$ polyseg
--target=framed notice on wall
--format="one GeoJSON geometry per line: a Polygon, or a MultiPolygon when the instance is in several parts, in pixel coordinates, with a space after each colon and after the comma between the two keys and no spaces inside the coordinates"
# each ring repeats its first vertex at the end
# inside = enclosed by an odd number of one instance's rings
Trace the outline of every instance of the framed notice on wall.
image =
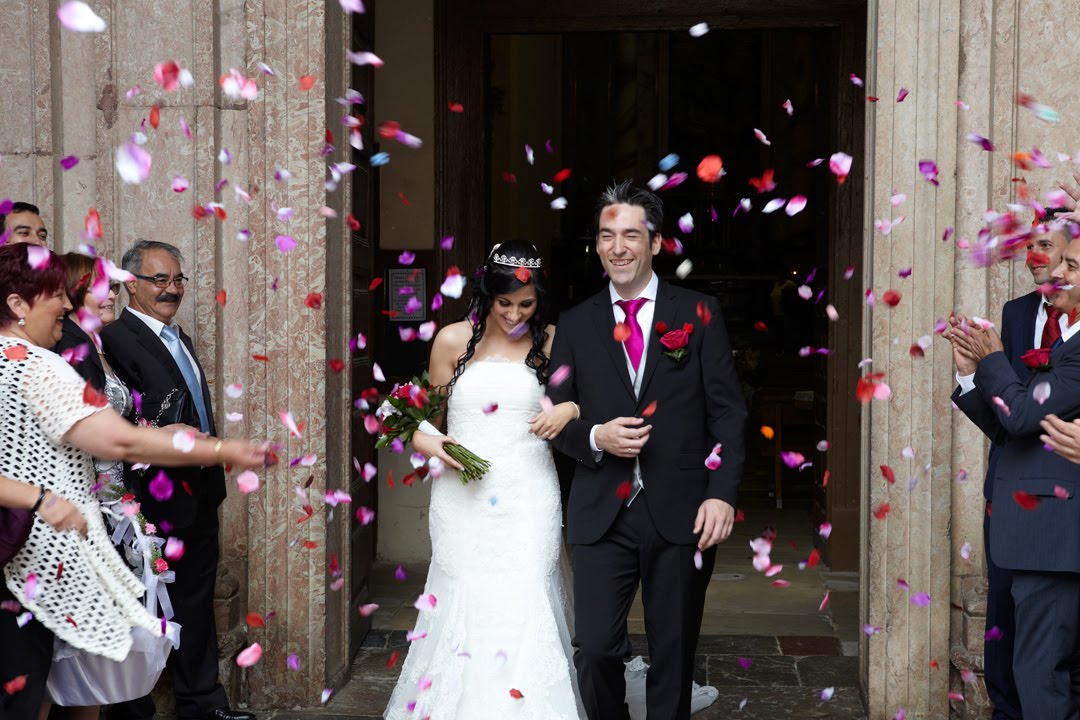
{"type": "Polygon", "coordinates": [[[426,292],[426,270],[422,268],[387,269],[386,290],[388,294],[387,303],[388,309],[397,313],[390,318],[393,322],[424,322],[426,318],[427,305],[426,292]]]}

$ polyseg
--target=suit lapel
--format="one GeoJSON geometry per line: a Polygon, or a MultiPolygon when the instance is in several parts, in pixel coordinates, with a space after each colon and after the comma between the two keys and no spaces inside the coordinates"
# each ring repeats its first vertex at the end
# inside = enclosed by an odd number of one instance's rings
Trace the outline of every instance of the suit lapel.
{"type": "Polygon", "coordinates": [[[677,312],[677,307],[669,284],[661,280],[657,290],[657,297],[653,320],[653,327],[641,329],[646,334],[647,342],[646,362],[640,387],[639,404],[641,399],[645,397],[645,392],[661,357],[663,348],[660,343],[661,334],[655,331],[655,324],[662,321],[669,330],[673,329],[677,312]]]}
{"type": "Polygon", "coordinates": [[[615,368],[615,375],[621,379],[624,388],[633,398],[634,394],[632,383],[629,376],[624,352],[622,344],[614,339],[615,320],[608,289],[606,288],[594,297],[594,320],[598,329],[600,342],[607,352],[615,368]]]}
{"type": "Polygon", "coordinates": [[[134,333],[139,344],[165,368],[173,380],[174,386],[178,388],[187,388],[186,382],[175,361],[164,344],[150,329],[146,324],[125,309],[121,316],[121,321],[134,333]]]}
{"type": "Polygon", "coordinates": [[[1034,347],[1034,339],[1036,320],[1042,300],[1042,296],[1037,291],[1029,294],[1030,299],[1023,316],[1023,322],[1020,329],[1020,341],[1014,346],[1022,349],[1021,354],[1034,347]]]}
{"type": "Polygon", "coordinates": [[[65,316],[63,322],[63,328],[65,332],[78,339],[79,343],[85,343],[88,347],[88,351],[87,356],[84,362],[89,362],[104,376],[104,368],[102,364],[101,357],[89,335],[75,322],[65,316]]]}

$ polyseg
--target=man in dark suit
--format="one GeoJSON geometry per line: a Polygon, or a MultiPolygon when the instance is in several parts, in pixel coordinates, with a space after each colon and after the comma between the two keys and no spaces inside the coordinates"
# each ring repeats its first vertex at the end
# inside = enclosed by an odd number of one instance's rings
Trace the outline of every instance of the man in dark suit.
{"type": "MultiPolygon", "coordinates": [[[[179,720],[251,720],[253,714],[229,709],[227,697],[218,679],[218,652],[213,602],[219,551],[217,508],[226,496],[222,466],[170,468],[167,474],[172,481],[172,493],[149,489],[160,469],[153,467],[141,471],[125,466],[125,481],[136,494],[146,518],[157,525],[161,535],[179,537],[185,544],[182,558],[169,562],[176,578],[168,590],[182,631],[181,647],[170,658],[179,720]]],[[[184,295],[186,279],[181,270],[182,256],[176,247],[162,242],[139,240],[123,256],[122,267],[136,277],[125,285],[129,295],[129,305],[116,321],[102,331],[103,346],[109,362],[130,389],[141,394],[141,418],[162,426],[178,422],[190,425],[212,436],[216,434],[210,391],[189,337],[173,321],[184,295]]],[[[156,709],[150,696],[110,708],[110,719],[151,720],[156,709]]]]}
{"type": "MultiPolygon", "coordinates": [[[[1053,281],[1051,274],[1059,265],[1068,240],[1061,229],[1040,224],[1034,230],[1028,245],[1027,265],[1037,289],[1021,297],[1008,301],[1002,309],[1001,337],[1004,353],[1020,378],[1026,378],[1030,370],[1020,358],[1032,348],[1051,348],[1066,326],[1068,318],[1058,309],[1046,301],[1045,291],[1053,281]]],[[[984,497],[987,503],[983,524],[988,586],[986,618],[986,631],[996,628],[1000,633],[999,639],[986,641],[984,649],[985,685],[993,707],[993,720],[1019,720],[1023,717],[1013,672],[1013,662],[1015,631],[1014,608],[1011,592],[1012,572],[998,564],[990,553],[989,530],[996,468],[1001,445],[993,441],[990,448],[984,485],[984,497]]],[[[973,399],[957,401],[962,389],[958,387],[953,397],[962,411],[973,399]]]]}
{"type": "Polygon", "coordinates": [[[640,579],[651,662],[646,683],[649,718],[689,718],[693,664],[707,586],[715,559],[715,545],[730,535],[743,459],[745,407],[722,317],[715,299],[659,281],[652,269],[652,258],[661,248],[662,204],[654,194],[625,183],[607,190],[598,203],[596,249],[611,282],[602,292],[562,315],[554,341],[551,368],[569,367],[568,379],[548,389],[553,402],[576,401],[582,417],[568,424],[555,441],[556,448],[578,460],[568,506],[568,532],[573,554],[576,630],[574,658],[584,705],[590,720],[627,719],[623,658],[627,648],[626,619],[640,579]],[[710,456],[718,446],[720,463],[710,456]]]}
{"type": "MultiPolygon", "coordinates": [[[[1080,323],[1067,324],[1050,350],[1048,361],[1039,368],[1018,372],[1004,352],[1004,345],[992,329],[966,328],[962,319],[945,333],[953,346],[961,386],[953,396],[958,406],[999,446],[993,472],[992,512],[989,522],[989,554],[996,565],[1011,572],[1011,594],[1015,609],[1015,650],[1013,666],[1023,716],[1044,720],[1075,718],[1080,696],[1080,668],[1074,667],[1080,648],[1080,505],[1075,466],[1062,456],[1046,452],[1041,437],[1043,418],[1052,414],[1071,420],[1080,416],[1080,341],[1073,340],[1080,323]]],[[[1068,319],[1080,308],[1080,241],[1072,241],[1052,275],[1058,288],[1049,295],[1050,302],[1068,319]]]]}

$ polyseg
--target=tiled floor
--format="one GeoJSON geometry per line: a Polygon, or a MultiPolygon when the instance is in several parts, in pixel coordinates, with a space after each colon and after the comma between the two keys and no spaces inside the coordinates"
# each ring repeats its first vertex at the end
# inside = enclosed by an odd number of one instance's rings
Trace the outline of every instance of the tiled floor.
{"type": "MultiPolygon", "coordinates": [[[[714,705],[694,717],[698,720],[738,717],[742,720],[791,717],[853,720],[866,718],[857,685],[858,583],[855,576],[831,573],[822,566],[800,570],[798,566],[810,553],[811,528],[807,512],[794,509],[774,510],[764,502],[744,506],[747,520],[737,525],[731,539],[720,548],[708,593],[694,679],[717,687],[721,695],[714,705]],[[785,567],[777,577],[766,578],[752,569],[749,543],[767,524],[777,531],[771,560],[785,567]],[[778,577],[792,583],[780,589],[771,584],[778,577]],[[830,597],[826,608],[818,611],[827,589],[830,597]],[[822,700],[822,690],[833,688],[831,699],[822,700]]],[[[378,567],[372,587],[380,610],[374,617],[375,627],[356,659],[352,680],[323,707],[304,712],[280,711],[264,716],[271,720],[299,718],[373,720],[380,717],[408,649],[404,631],[412,628],[417,611],[410,606],[423,589],[425,567],[406,567],[408,578],[402,583],[394,579],[395,566],[378,567]],[[403,656],[392,669],[385,666],[395,649],[403,656]]],[[[641,607],[637,602],[627,623],[637,652],[647,656],[641,607]]]]}

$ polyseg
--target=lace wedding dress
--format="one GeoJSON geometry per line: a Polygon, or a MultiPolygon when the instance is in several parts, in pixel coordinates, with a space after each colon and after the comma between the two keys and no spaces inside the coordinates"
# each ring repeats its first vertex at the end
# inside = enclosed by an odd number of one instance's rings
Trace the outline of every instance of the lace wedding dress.
{"type": "Polygon", "coordinates": [[[433,596],[434,609],[420,612],[403,670],[385,713],[386,720],[430,718],[434,720],[514,718],[544,720],[574,719],[585,716],[577,697],[567,596],[561,574],[561,507],[558,480],[548,443],[529,433],[527,420],[539,411],[544,390],[533,371],[522,362],[488,359],[472,361],[458,379],[448,404],[448,432],[464,446],[491,462],[491,468],[482,480],[463,485],[456,473],[449,470],[433,481],[429,521],[432,544],[432,558],[424,594],[433,596]]]}

